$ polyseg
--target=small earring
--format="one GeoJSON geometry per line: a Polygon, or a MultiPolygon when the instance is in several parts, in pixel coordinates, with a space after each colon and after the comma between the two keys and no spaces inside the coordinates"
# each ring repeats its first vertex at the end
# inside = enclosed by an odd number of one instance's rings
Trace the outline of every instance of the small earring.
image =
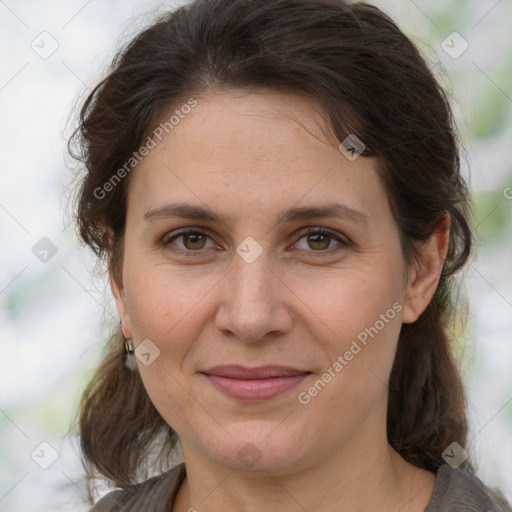
{"type": "Polygon", "coordinates": [[[127,353],[125,357],[125,366],[134,372],[137,368],[137,364],[134,353],[135,349],[134,343],[132,338],[125,338],[122,329],[122,320],[121,323],[121,333],[123,337],[124,341],[125,349],[127,353]]]}
{"type": "Polygon", "coordinates": [[[135,347],[134,348],[134,343],[132,338],[130,338],[125,340],[125,348],[127,352],[127,353],[125,357],[125,366],[129,368],[129,369],[133,371],[137,369],[137,365],[136,360],[134,353],[135,347]]]}

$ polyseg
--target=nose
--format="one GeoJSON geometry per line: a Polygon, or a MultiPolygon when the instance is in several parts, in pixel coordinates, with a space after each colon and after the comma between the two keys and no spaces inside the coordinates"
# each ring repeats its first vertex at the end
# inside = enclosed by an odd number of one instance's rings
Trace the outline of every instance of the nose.
{"type": "Polygon", "coordinates": [[[222,282],[220,305],[217,310],[215,326],[223,334],[247,343],[253,343],[276,337],[290,331],[293,323],[293,316],[290,301],[293,297],[293,293],[276,270],[272,268],[271,263],[264,252],[251,264],[235,253],[232,269],[225,277],[222,282]]]}

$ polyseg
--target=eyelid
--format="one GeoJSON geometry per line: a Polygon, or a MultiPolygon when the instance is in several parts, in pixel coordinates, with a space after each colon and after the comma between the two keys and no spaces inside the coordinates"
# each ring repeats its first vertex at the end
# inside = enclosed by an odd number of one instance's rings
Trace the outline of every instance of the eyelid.
{"type": "MultiPolygon", "coordinates": [[[[310,234],[319,234],[326,235],[337,241],[341,247],[337,249],[319,250],[320,251],[296,249],[295,250],[311,253],[315,253],[319,255],[329,255],[345,248],[352,242],[343,234],[329,228],[318,226],[309,226],[305,228],[301,228],[300,232],[293,234],[297,239],[294,243],[294,245],[303,238],[310,234]]],[[[173,240],[189,234],[198,234],[203,235],[214,241],[208,229],[204,228],[199,228],[189,227],[167,233],[162,238],[161,244],[164,248],[168,248],[173,240]]],[[[190,250],[179,248],[173,248],[172,251],[180,253],[202,255],[207,249],[190,250]]]]}
{"type": "MultiPolygon", "coordinates": [[[[335,240],[344,248],[350,244],[349,239],[343,234],[329,228],[317,226],[318,227],[308,227],[303,231],[296,235],[298,237],[297,242],[306,236],[310,234],[319,234],[326,235],[335,240]]],[[[328,249],[330,250],[317,251],[311,250],[305,252],[309,252],[328,255],[341,249],[328,249]]]]}
{"type": "MultiPolygon", "coordinates": [[[[207,237],[213,241],[213,238],[210,232],[204,228],[199,228],[189,227],[170,232],[165,234],[162,238],[160,243],[164,248],[168,249],[171,245],[172,241],[186,235],[193,234],[198,234],[203,235],[207,237]]],[[[209,249],[201,249],[194,251],[181,248],[172,248],[171,251],[175,252],[195,255],[202,255],[204,251],[209,249]]]]}

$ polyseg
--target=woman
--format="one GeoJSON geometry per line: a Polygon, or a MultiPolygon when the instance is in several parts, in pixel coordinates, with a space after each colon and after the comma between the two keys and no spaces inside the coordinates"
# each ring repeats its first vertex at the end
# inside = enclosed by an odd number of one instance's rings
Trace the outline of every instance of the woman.
{"type": "Polygon", "coordinates": [[[145,29],[115,58],[111,72],[86,99],[74,139],[86,169],[79,188],[77,218],[81,239],[106,261],[121,325],[84,395],[80,411],[81,446],[90,477],[103,476],[120,488],[98,501],[94,511],[343,510],[415,511],[511,510],[501,494],[474,477],[467,454],[467,420],[463,385],[451,351],[448,327],[453,307],[450,289],[453,277],[470,256],[469,194],[459,168],[458,148],[448,101],[415,47],[388,17],[374,6],[337,0],[196,0],[145,29]],[[185,462],[172,467],[171,456],[179,447],[185,462]]]}

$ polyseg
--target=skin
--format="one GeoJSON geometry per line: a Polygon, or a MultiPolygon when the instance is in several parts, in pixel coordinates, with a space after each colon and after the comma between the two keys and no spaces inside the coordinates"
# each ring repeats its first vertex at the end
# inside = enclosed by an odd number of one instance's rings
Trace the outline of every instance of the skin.
{"type": "Polygon", "coordinates": [[[374,511],[423,511],[431,498],[436,475],[408,464],[388,445],[386,434],[387,384],[402,322],[414,322],[431,300],[438,282],[448,243],[449,220],[446,216],[438,232],[419,247],[417,263],[406,269],[398,232],[374,159],[360,157],[351,162],[323,136],[326,121],[318,105],[297,95],[273,92],[247,95],[237,91],[211,91],[198,99],[198,104],[135,169],[129,188],[122,282],[110,278],[125,337],[133,337],[135,346],[149,338],[161,352],[149,366],[137,362],[145,387],[156,408],[180,437],[188,474],[179,491],[173,510],[179,512],[194,508],[202,512],[225,510],[254,511],[374,511]],[[281,364],[313,372],[299,386],[269,401],[241,402],[218,392],[200,372],[219,364],[254,366],[281,364]],[[298,392],[308,390],[366,328],[372,326],[397,302],[402,310],[306,405],[297,400],[298,392]],[[338,201],[367,215],[366,225],[341,217],[309,219],[277,224],[277,217],[289,207],[321,206],[338,201]],[[170,218],[143,219],[146,212],[176,201],[207,207],[225,217],[223,222],[170,218]],[[235,249],[249,236],[255,239],[263,251],[251,264],[241,258],[235,249]],[[255,446],[261,458],[250,468],[236,456],[247,442],[255,446]],[[334,238],[305,236],[304,227],[327,228],[350,241],[342,245],[334,238]],[[207,237],[169,239],[181,228],[202,228],[207,237]]]}

